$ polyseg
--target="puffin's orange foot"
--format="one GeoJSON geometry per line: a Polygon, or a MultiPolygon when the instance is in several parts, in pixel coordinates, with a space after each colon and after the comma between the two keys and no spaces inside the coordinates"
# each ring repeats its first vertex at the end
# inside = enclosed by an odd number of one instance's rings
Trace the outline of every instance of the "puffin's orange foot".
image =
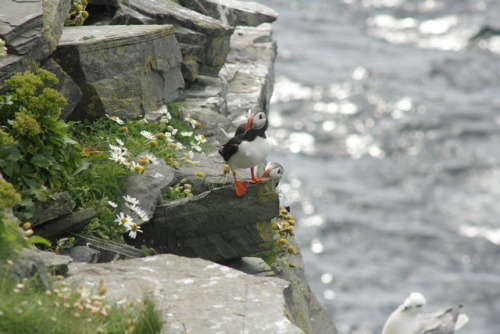
{"type": "Polygon", "coordinates": [[[267,180],[267,178],[261,177],[255,177],[251,179],[250,182],[251,183],[256,183],[267,180]]]}
{"type": "Polygon", "coordinates": [[[247,182],[236,180],[235,181],[235,188],[236,194],[238,197],[242,197],[243,196],[247,193],[247,189],[248,185],[247,182]]]}

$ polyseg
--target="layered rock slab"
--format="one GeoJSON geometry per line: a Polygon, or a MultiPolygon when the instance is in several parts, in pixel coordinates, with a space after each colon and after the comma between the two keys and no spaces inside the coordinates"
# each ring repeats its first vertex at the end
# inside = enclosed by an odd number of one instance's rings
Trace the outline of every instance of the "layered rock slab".
{"type": "Polygon", "coordinates": [[[232,0],[180,0],[179,3],[184,6],[203,14],[217,19],[226,24],[233,26],[241,25],[244,26],[257,26],[263,23],[270,23],[275,21],[278,17],[277,12],[270,8],[255,2],[244,2],[232,0]]]}
{"type": "Polygon", "coordinates": [[[80,88],[83,96],[68,119],[95,119],[107,114],[127,118],[134,118],[142,116],[148,111],[155,110],[160,106],[180,97],[184,86],[180,64],[182,60],[180,47],[175,38],[173,26],[168,25],[141,25],[137,26],[99,26],[65,27],[59,45],[52,57],[72,78],[80,88]]]}
{"type": "Polygon", "coordinates": [[[241,198],[237,197],[232,185],[219,188],[199,194],[193,197],[163,203],[158,206],[152,219],[141,226],[143,231],[135,240],[129,241],[137,246],[145,245],[152,248],[159,253],[170,253],[192,257],[198,257],[214,261],[219,261],[251,255],[271,249],[274,244],[273,232],[271,224],[271,219],[277,216],[279,208],[279,200],[271,182],[267,181],[257,184],[249,185],[247,194],[241,198]]]}
{"type": "Polygon", "coordinates": [[[66,15],[69,11],[71,5],[71,1],[61,0],[33,0],[29,1],[3,1],[0,7],[0,38],[7,42],[8,56],[5,58],[0,58],[0,83],[17,72],[21,72],[45,59],[55,50],[62,31],[66,15]]]}
{"type": "Polygon", "coordinates": [[[186,8],[172,1],[138,1],[118,0],[118,9],[112,21],[113,24],[138,24],[142,23],[151,24],[170,24],[186,28],[200,33],[206,36],[205,44],[200,45],[203,49],[201,57],[196,60],[199,64],[199,73],[211,76],[217,76],[220,70],[224,64],[230,47],[230,37],[235,28],[224,24],[217,20],[186,8]]]}
{"type": "Polygon", "coordinates": [[[230,268],[200,259],[188,259],[169,254],[121,261],[103,264],[70,263],[69,268],[69,276],[65,281],[71,284],[85,284],[96,287],[102,279],[107,290],[107,296],[116,300],[124,297],[129,300],[142,299],[145,295],[153,298],[163,317],[164,323],[162,332],[172,334],[179,333],[246,333],[250,334],[269,333],[297,334],[302,332],[285,317],[285,304],[283,291],[289,283],[280,279],[251,276],[230,268]]]}

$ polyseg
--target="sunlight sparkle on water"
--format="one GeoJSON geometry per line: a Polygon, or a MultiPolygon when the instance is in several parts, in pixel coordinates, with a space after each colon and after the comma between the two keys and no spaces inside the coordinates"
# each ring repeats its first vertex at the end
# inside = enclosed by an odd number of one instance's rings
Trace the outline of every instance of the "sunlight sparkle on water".
{"type": "Polygon", "coordinates": [[[323,292],[323,296],[325,299],[332,300],[335,298],[335,292],[331,290],[326,290],[323,292]]]}
{"type": "Polygon", "coordinates": [[[324,223],[324,219],[322,216],[316,215],[314,215],[309,217],[301,219],[300,221],[300,225],[306,227],[318,227],[323,225],[324,223]]]}
{"type": "Polygon", "coordinates": [[[329,273],[326,273],[321,276],[321,282],[325,284],[328,284],[332,282],[333,280],[333,275],[329,273]]]}
{"type": "Polygon", "coordinates": [[[278,102],[288,102],[294,100],[309,100],[313,97],[314,93],[312,87],[307,87],[286,77],[278,77],[274,85],[274,89],[273,94],[271,99],[271,103],[278,102]]]}
{"type": "Polygon", "coordinates": [[[316,254],[320,254],[320,253],[324,252],[324,247],[318,239],[313,239],[311,243],[311,248],[312,252],[316,254]]]}
{"type": "Polygon", "coordinates": [[[484,238],[493,243],[500,246],[500,229],[491,229],[484,227],[478,227],[474,226],[462,225],[459,229],[460,234],[467,237],[472,238],[478,238],[476,237],[484,238]]]}
{"type": "Polygon", "coordinates": [[[314,137],[310,134],[306,132],[294,132],[289,135],[288,141],[288,146],[291,153],[297,153],[301,152],[306,153],[314,153],[315,149],[315,141],[314,137]]]}
{"type": "Polygon", "coordinates": [[[405,18],[399,18],[386,14],[381,14],[368,19],[367,24],[372,28],[370,32],[373,36],[395,44],[406,44],[413,43],[422,48],[426,48],[458,51],[466,47],[468,39],[471,37],[472,31],[459,30],[458,27],[459,20],[457,16],[451,15],[424,21],[420,21],[414,18],[407,17],[405,18]]]}

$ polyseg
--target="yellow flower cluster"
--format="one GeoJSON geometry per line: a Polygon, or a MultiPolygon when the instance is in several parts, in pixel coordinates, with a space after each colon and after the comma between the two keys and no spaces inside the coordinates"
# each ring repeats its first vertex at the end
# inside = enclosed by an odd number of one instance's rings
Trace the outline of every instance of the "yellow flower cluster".
{"type": "Polygon", "coordinates": [[[25,113],[20,112],[17,113],[14,121],[12,125],[13,129],[18,132],[21,136],[30,137],[39,135],[41,133],[41,129],[40,125],[37,120],[25,113]]]}
{"type": "Polygon", "coordinates": [[[278,243],[282,250],[287,252],[291,254],[296,254],[297,252],[294,246],[288,245],[288,238],[295,235],[294,227],[295,225],[295,221],[293,217],[284,207],[280,205],[280,212],[278,216],[274,220],[273,224],[273,228],[276,234],[276,238],[278,239],[278,243]]]}

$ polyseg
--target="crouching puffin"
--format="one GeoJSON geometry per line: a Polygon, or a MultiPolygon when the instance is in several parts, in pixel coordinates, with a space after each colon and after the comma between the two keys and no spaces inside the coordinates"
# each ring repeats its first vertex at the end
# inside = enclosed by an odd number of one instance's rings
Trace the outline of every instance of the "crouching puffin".
{"type": "Polygon", "coordinates": [[[264,171],[261,175],[260,177],[262,178],[266,178],[270,179],[274,181],[274,185],[276,188],[279,184],[280,180],[282,177],[284,172],[284,168],[283,167],[280,163],[276,162],[271,162],[269,163],[268,163],[264,171]]]}
{"type": "Polygon", "coordinates": [[[251,172],[251,182],[254,183],[264,180],[266,178],[256,177],[254,171],[255,166],[265,161],[268,154],[270,153],[272,144],[268,140],[265,131],[268,125],[266,114],[256,107],[247,120],[244,126],[240,126],[233,137],[218,151],[231,168],[235,182],[236,195],[240,197],[247,193],[247,182],[237,180],[236,173],[236,169],[250,168],[251,172]]]}

